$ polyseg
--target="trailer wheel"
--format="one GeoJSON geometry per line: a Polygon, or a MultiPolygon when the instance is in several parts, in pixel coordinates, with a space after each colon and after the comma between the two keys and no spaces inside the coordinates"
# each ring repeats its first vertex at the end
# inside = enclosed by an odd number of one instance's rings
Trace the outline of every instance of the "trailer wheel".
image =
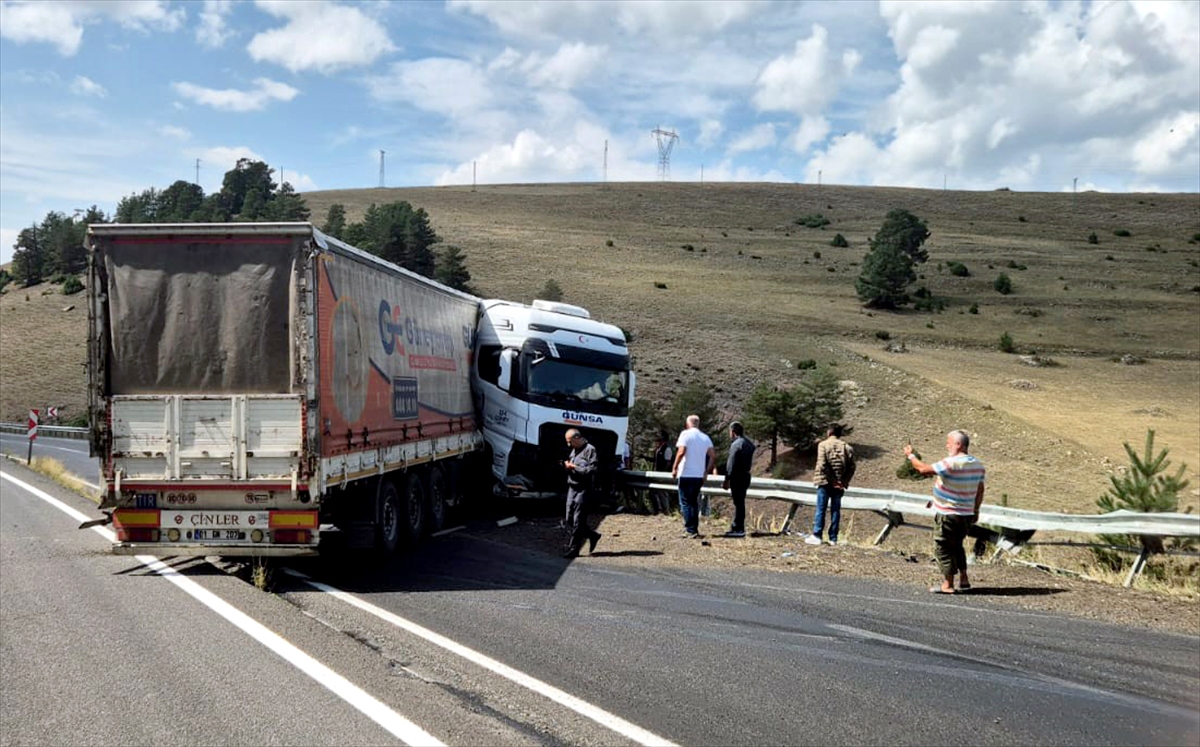
{"type": "Polygon", "coordinates": [[[378,520],[376,526],[376,549],[385,556],[393,554],[399,545],[402,510],[399,494],[391,480],[385,480],[380,487],[378,514],[378,520]]]}
{"type": "Polygon", "coordinates": [[[405,486],[405,490],[402,503],[403,533],[403,540],[410,545],[416,545],[422,537],[426,518],[426,494],[420,475],[417,471],[409,472],[405,486]]]}
{"type": "Polygon", "coordinates": [[[432,533],[438,532],[445,528],[449,500],[448,485],[443,469],[439,466],[434,466],[430,474],[427,500],[427,529],[432,533]]]}

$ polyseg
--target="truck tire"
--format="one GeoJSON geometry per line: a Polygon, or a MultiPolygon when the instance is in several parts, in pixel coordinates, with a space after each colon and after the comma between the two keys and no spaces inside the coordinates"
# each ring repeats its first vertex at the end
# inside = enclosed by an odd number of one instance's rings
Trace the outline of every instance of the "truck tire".
{"type": "Polygon", "coordinates": [[[427,512],[426,527],[430,533],[436,533],[445,528],[450,496],[448,490],[448,482],[441,466],[435,465],[430,472],[427,496],[427,512]]]}
{"type": "Polygon", "coordinates": [[[401,515],[402,521],[400,529],[403,541],[410,546],[415,546],[420,540],[424,532],[426,519],[426,493],[419,471],[413,471],[408,474],[401,503],[401,515]]]}
{"type": "Polygon", "coordinates": [[[388,556],[394,554],[400,543],[403,514],[399,493],[391,480],[384,480],[381,484],[379,490],[378,507],[376,527],[376,549],[381,555],[388,556]]]}

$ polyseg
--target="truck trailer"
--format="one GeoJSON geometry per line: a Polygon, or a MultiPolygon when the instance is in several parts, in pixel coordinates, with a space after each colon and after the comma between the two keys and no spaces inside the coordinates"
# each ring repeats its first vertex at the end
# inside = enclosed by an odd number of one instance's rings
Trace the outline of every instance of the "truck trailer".
{"type": "Polygon", "coordinates": [[[447,513],[480,485],[495,484],[494,492],[519,495],[560,492],[564,475],[554,469],[565,448],[561,432],[572,425],[590,434],[611,466],[616,464],[634,388],[623,339],[576,307],[488,302],[432,281],[325,235],[307,223],[225,224],[97,224],[89,227],[88,348],[90,439],[93,455],[100,457],[104,508],[116,529],[114,552],[184,555],[285,556],[316,554],[322,540],[340,534],[351,545],[371,545],[385,553],[444,527],[447,513]],[[547,378],[534,371],[595,365],[614,378],[609,392],[599,397],[564,388],[585,378],[572,368],[547,378]]]}

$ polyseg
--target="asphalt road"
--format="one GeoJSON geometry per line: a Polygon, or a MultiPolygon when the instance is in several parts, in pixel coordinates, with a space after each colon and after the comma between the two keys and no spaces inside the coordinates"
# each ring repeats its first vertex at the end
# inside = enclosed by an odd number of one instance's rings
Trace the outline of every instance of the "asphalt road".
{"type": "MultiPolygon", "coordinates": [[[[55,459],[61,463],[68,472],[98,489],[99,475],[99,460],[88,455],[89,447],[87,440],[48,437],[39,435],[33,443],[33,457],[45,456],[55,459]]],[[[29,443],[26,435],[7,433],[0,433],[0,453],[12,455],[24,461],[29,452],[29,443]]]]}
{"type": "MultiPolygon", "coordinates": [[[[376,700],[380,707],[447,744],[1195,744],[1200,743],[1200,640],[993,606],[983,597],[944,602],[883,582],[766,572],[694,571],[606,566],[603,556],[568,561],[473,536],[467,531],[442,537],[388,563],[353,553],[273,570],[274,594],[260,593],[238,576],[199,560],[169,561],[184,575],[376,700]]],[[[105,540],[11,481],[0,480],[0,623],[0,744],[388,744],[421,742],[384,727],[396,719],[374,716],[248,633],[140,560],[108,555],[105,540]]],[[[93,516],[94,506],[18,466],[5,464],[3,470],[93,516]]]]}

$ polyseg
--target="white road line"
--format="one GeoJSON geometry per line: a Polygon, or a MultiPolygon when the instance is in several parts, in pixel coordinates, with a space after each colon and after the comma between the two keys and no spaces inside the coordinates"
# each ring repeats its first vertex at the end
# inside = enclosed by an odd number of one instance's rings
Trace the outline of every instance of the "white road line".
{"type": "MultiPolygon", "coordinates": [[[[445,747],[444,743],[310,656],[286,640],[214,594],[152,556],[140,555],[136,559],[165,578],[332,692],[408,745],[417,746],[445,747]]],[[[0,470],[0,477],[13,483],[72,517],[82,522],[91,518],[44,492],[0,470]]],[[[111,531],[103,527],[91,528],[112,542],[115,538],[111,531]]]]}
{"type": "Polygon", "coordinates": [[[374,605],[352,594],[309,578],[303,574],[290,569],[284,569],[288,573],[300,579],[305,583],[334,597],[482,667],[547,698],[639,744],[649,747],[675,747],[673,743],[666,739],[557,688],[397,615],[374,605]]]}

